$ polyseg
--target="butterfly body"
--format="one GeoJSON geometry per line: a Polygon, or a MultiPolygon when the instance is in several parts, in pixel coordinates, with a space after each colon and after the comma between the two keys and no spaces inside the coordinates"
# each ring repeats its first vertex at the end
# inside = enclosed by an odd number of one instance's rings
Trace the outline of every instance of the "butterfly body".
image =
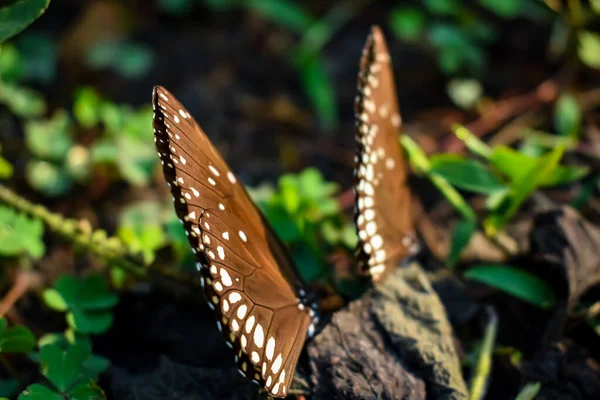
{"type": "Polygon", "coordinates": [[[208,304],[215,313],[217,325],[229,346],[235,350],[235,358],[241,373],[264,387],[274,397],[285,397],[292,380],[298,359],[306,339],[314,333],[318,318],[311,298],[286,249],[240,183],[186,109],[164,88],[156,86],[153,93],[155,143],[166,180],[170,187],[176,211],[184,227],[194,254],[208,304]]]}

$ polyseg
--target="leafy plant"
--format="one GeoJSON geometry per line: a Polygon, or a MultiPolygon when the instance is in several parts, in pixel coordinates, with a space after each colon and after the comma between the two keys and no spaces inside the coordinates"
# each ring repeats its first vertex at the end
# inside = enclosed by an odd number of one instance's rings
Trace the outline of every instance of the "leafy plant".
{"type": "Polygon", "coordinates": [[[325,276],[323,261],[329,247],[339,245],[353,248],[357,241],[354,226],[343,219],[337,199],[333,197],[339,189],[337,184],[325,181],[319,171],[313,168],[307,168],[299,174],[285,174],[279,180],[277,190],[269,187],[260,187],[249,192],[261,208],[279,237],[288,244],[301,273],[306,280],[311,281],[325,276]]]}
{"type": "Polygon", "coordinates": [[[9,257],[21,256],[26,254],[35,259],[41,258],[45,252],[45,246],[43,240],[44,227],[41,221],[37,219],[28,217],[24,214],[15,212],[14,210],[6,206],[0,205],[0,256],[9,257]]]}
{"type": "Polygon", "coordinates": [[[160,208],[157,203],[147,202],[141,202],[129,206],[123,211],[120,217],[120,225],[118,229],[117,235],[124,243],[128,245],[133,253],[141,253],[146,264],[150,264],[154,259],[156,250],[160,248],[166,244],[166,238],[160,220],[156,217],[160,215],[160,208]]]}
{"type": "Polygon", "coordinates": [[[108,290],[108,286],[105,277],[94,275],[81,280],[73,276],[66,275],[58,279],[55,283],[54,288],[46,289],[43,295],[45,303],[51,308],[57,311],[66,312],[66,319],[69,326],[76,331],[85,334],[98,334],[106,332],[112,324],[113,318],[111,309],[118,303],[118,296],[108,290]]]}
{"type": "Polygon", "coordinates": [[[8,327],[7,321],[4,317],[0,317],[0,355],[3,353],[27,353],[33,350],[35,346],[35,338],[31,331],[26,327],[22,325],[8,327]]]}
{"type": "Polygon", "coordinates": [[[48,380],[47,384],[34,384],[27,387],[19,397],[19,400],[39,399],[58,400],[68,399],[73,400],[106,399],[106,395],[90,375],[84,364],[91,358],[91,352],[89,346],[83,343],[68,344],[65,349],[56,344],[52,343],[43,346],[40,350],[40,373],[48,380]]]}
{"type": "Polygon", "coordinates": [[[84,87],[77,91],[75,96],[74,111],[75,117],[81,126],[87,129],[93,129],[104,128],[104,133],[100,139],[94,143],[90,150],[92,165],[107,164],[117,167],[122,177],[128,182],[134,185],[141,186],[147,185],[151,178],[154,168],[158,162],[152,140],[152,107],[144,106],[137,110],[125,105],[117,105],[100,97],[95,90],[89,87],[84,87]]]}
{"type": "Polygon", "coordinates": [[[0,43],[1,43],[20,32],[32,23],[44,13],[50,3],[50,0],[19,0],[0,9],[0,43]]]}
{"type": "Polygon", "coordinates": [[[547,309],[552,307],[556,300],[554,293],[550,287],[542,280],[536,276],[524,270],[506,265],[480,265],[466,270],[463,276],[468,279],[475,280],[505,292],[511,295],[541,308],[547,309]]]}

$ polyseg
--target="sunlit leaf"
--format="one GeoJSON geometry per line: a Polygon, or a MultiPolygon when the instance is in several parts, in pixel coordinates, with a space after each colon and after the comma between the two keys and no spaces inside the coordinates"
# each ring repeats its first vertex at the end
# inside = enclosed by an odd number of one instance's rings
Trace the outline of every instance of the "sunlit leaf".
{"type": "Polygon", "coordinates": [[[16,82],[24,75],[25,63],[20,53],[12,43],[5,43],[0,46],[0,75],[4,82],[16,82]]]}
{"type": "Polygon", "coordinates": [[[75,99],[73,107],[73,113],[78,123],[85,128],[91,128],[97,125],[99,120],[101,99],[93,88],[89,87],[82,87],[75,92],[75,99]]]}
{"type": "Polygon", "coordinates": [[[511,185],[511,193],[502,206],[494,210],[484,222],[484,227],[488,235],[493,236],[508,222],[516,212],[520,206],[531,194],[535,190],[544,182],[557,167],[564,152],[564,148],[558,147],[551,152],[537,160],[535,164],[526,171],[519,180],[513,181],[511,185]]]}
{"type": "MultiPolygon", "coordinates": [[[[528,156],[510,148],[503,146],[495,146],[489,158],[491,164],[501,172],[510,178],[511,181],[521,181],[526,173],[538,163],[540,158],[528,156]]],[[[590,170],[586,167],[581,167],[563,166],[559,165],[548,174],[539,184],[542,187],[550,187],[574,181],[583,178],[590,170]]]]}
{"type": "Polygon", "coordinates": [[[20,32],[41,16],[45,11],[50,3],[50,0],[19,0],[0,9],[0,43],[1,43],[20,32]]]}
{"type": "Polygon", "coordinates": [[[25,137],[27,146],[30,152],[38,158],[47,161],[63,161],[73,143],[70,132],[71,126],[71,120],[66,110],[58,109],[50,119],[44,120],[35,120],[27,121],[25,125],[25,137]]]}
{"type": "Polygon", "coordinates": [[[571,94],[566,93],[560,96],[555,105],[554,122],[557,133],[564,136],[577,137],[580,129],[582,117],[582,111],[575,97],[571,94]]]}
{"type": "Polygon", "coordinates": [[[0,82],[0,102],[6,105],[15,115],[26,118],[38,117],[43,115],[46,111],[46,104],[42,96],[37,92],[29,88],[17,86],[13,84],[1,81],[0,82]]]}
{"type": "Polygon", "coordinates": [[[48,162],[44,161],[31,160],[27,164],[25,173],[27,180],[32,187],[37,190],[50,197],[55,197],[65,194],[71,187],[72,183],[72,179],[64,168],[48,162]]]}
{"type": "Polygon", "coordinates": [[[45,251],[45,246],[43,240],[43,235],[44,229],[43,224],[38,218],[30,218],[23,214],[19,214],[10,208],[5,206],[0,205],[0,255],[6,257],[18,256],[27,253],[32,257],[37,259],[42,257],[45,251]]]}
{"type": "Polygon", "coordinates": [[[506,188],[482,163],[475,160],[471,160],[454,154],[441,154],[430,157],[431,168],[430,172],[441,176],[453,185],[466,190],[480,193],[489,194],[506,188]]]}
{"type": "Polygon", "coordinates": [[[490,286],[503,291],[513,296],[537,306],[545,309],[550,308],[554,305],[556,298],[554,293],[547,283],[536,276],[524,270],[505,265],[483,265],[471,268],[464,272],[464,276],[469,279],[484,283],[490,286]]]}
{"type": "Polygon", "coordinates": [[[600,35],[589,31],[581,31],[578,35],[579,42],[578,49],[578,54],[581,61],[589,67],[598,69],[600,66],[600,35]]]}
{"type": "Polygon", "coordinates": [[[63,312],[67,310],[68,306],[61,294],[55,289],[51,288],[44,290],[43,295],[44,303],[54,310],[63,312]]]}
{"type": "Polygon", "coordinates": [[[12,176],[13,172],[13,168],[11,164],[4,158],[0,155],[0,179],[4,179],[9,178],[12,176]]]}

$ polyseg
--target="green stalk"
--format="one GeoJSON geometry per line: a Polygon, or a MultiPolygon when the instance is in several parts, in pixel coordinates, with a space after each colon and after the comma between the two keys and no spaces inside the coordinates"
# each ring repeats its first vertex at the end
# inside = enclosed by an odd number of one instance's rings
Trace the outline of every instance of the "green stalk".
{"type": "Polygon", "coordinates": [[[442,194],[463,217],[465,220],[475,222],[478,220],[474,211],[460,194],[447,180],[440,176],[431,172],[431,165],[426,155],[416,142],[406,135],[400,136],[400,142],[404,147],[408,155],[411,162],[419,172],[427,175],[430,180],[438,189],[442,194]]]}
{"type": "Polygon", "coordinates": [[[171,269],[151,265],[145,268],[142,261],[135,255],[131,253],[128,247],[116,237],[107,237],[106,232],[102,230],[93,231],[88,221],[71,219],[50,211],[42,205],[34,204],[23,198],[5,186],[0,184],[0,201],[17,210],[38,218],[44,222],[48,228],[74,244],[106,260],[108,264],[120,267],[136,277],[149,279],[149,269],[174,280],[188,285],[197,283],[196,281],[171,269]]]}
{"type": "Polygon", "coordinates": [[[490,306],[488,309],[489,320],[485,330],[484,337],[481,345],[471,381],[469,391],[469,400],[479,400],[483,399],[486,393],[489,376],[491,372],[492,362],[492,356],[498,329],[498,318],[494,310],[490,306]]]}
{"type": "Polygon", "coordinates": [[[457,138],[464,142],[468,149],[472,152],[488,160],[494,150],[485,143],[478,138],[464,126],[460,125],[454,125],[452,128],[457,138]]]}

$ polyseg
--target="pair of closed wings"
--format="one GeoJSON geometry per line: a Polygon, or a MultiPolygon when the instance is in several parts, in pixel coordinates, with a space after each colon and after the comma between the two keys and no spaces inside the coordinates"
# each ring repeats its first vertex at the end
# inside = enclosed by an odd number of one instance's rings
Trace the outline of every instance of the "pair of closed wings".
{"type": "MultiPolygon", "coordinates": [[[[176,211],[184,226],[194,253],[208,303],[215,311],[219,330],[236,353],[235,357],[242,374],[264,387],[274,397],[285,397],[292,380],[298,359],[307,336],[313,335],[317,320],[316,311],[286,250],[247,193],[187,110],[164,88],[156,86],[153,95],[155,143],[173,198],[176,211]]],[[[413,243],[410,210],[410,193],[406,186],[407,176],[404,159],[397,141],[401,122],[389,54],[381,31],[375,26],[368,39],[361,58],[356,109],[358,147],[355,174],[356,205],[355,218],[359,239],[356,255],[362,271],[376,281],[380,280],[407,256],[413,243]]]]}

